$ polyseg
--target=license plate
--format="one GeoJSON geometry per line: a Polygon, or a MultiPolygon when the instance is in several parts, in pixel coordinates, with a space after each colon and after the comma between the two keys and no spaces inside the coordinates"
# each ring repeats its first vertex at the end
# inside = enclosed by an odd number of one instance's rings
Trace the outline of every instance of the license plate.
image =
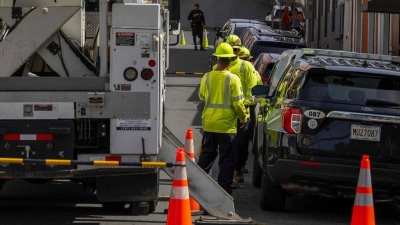
{"type": "Polygon", "coordinates": [[[381,131],[380,127],[373,126],[355,125],[351,125],[351,139],[359,140],[372,141],[380,141],[381,131]]]}

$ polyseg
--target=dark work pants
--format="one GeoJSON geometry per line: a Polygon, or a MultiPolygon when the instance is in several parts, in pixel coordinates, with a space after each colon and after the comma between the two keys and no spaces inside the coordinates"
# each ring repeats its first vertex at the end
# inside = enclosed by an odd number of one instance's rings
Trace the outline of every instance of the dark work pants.
{"type": "MultiPolygon", "coordinates": [[[[247,121],[246,125],[242,128],[240,128],[241,124],[240,125],[240,121],[238,118],[237,125],[237,154],[235,166],[235,170],[240,171],[241,171],[244,166],[246,165],[246,160],[247,162],[249,152],[248,151],[249,141],[252,134],[251,125],[252,123],[253,116],[250,115],[250,120],[247,121]]],[[[252,110],[249,108],[253,107],[253,113],[254,115],[254,106],[249,106],[249,107],[248,110],[252,110]]],[[[254,128],[254,121],[253,123],[253,130],[254,128]]]]}
{"type": "Polygon", "coordinates": [[[202,152],[199,158],[198,165],[208,174],[217,156],[219,155],[219,160],[218,164],[219,166],[218,183],[228,194],[232,194],[233,189],[232,189],[231,185],[233,182],[234,169],[236,152],[236,134],[229,134],[209,132],[204,131],[202,142],[202,152]]]}
{"type": "Polygon", "coordinates": [[[249,140],[253,140],[253,138],[255,130],[255,126],[257,115],[258,114],[255,110],[256,106],[254,105],[250,105],[249,108],[250,116],[249,133],[249,140]]]}
{"type": "Polygon", "coordinates": [[[196,26],[198,25],[194,26],[193,25],[192,30],[193,42],[195,46],[196,50],[197,49],[196,40],[196,36],[198,36],[200,40],[200,48],[203,48],[202,44],[203,40],[203,27],[201,26],[196,26]]]}

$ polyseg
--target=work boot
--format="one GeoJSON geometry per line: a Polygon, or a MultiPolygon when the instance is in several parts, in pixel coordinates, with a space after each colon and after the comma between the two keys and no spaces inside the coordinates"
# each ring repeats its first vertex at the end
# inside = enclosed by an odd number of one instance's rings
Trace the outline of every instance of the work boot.
{"type": "Polygon", "coordinates": [[[235,180],[239,183],[243,183],[244,181],[244,176],[242,172],[243,171],[237,170],[234,171],[234,176],[235,180]]]}
{"type": "Polygon", "coordinates": [[[195,51],[198,51],[198,49],[196,45],[195,46],[195,51]]]}
{"type": "Polygon", "coordinates": [[[206,49],[202,47],[199,49],[202,51],[206,51],[206,49]]]}

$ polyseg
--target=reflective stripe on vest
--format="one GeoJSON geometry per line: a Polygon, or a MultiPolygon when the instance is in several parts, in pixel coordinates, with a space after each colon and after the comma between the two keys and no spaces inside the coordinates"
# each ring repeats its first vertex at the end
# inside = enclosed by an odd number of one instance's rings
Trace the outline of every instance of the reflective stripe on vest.
{"type": "Polygon", "coordinates": [[[243,60],[240,67],[240,74],[243,75],[244,71],[245,61],[243,60]]]}
{"type": "Polygon", "coordinates": [[[206,83],[208,94],[207,100],[204,108],[210,108],[229,109],[233,109],[233,106],[229,105],[229,88],[230,80],[232,76],[231,72],[227,75],[224,86],[224,97],[223,104],[210,104],[210,89],[211,91],[210,85],[210,81],[209,76],[210,78],[210,73],[207,73],[206,76],[206,83]]]}

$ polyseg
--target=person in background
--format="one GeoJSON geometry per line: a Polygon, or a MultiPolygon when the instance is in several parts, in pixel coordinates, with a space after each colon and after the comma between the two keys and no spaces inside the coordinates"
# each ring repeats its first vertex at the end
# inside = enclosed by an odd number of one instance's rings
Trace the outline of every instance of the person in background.
{"type": "Polygon", "coordinates": [[[204,108],[202,112],[202,125],[204,131],[202,141],[202,151],[197,164],[208,174],[217,156],[219,155],[219,166],[218,183],[228,194],[232,194],[233,189],[232,186],[236,158],[237,138],[237,119],[242,127],[247,123],[248,118],[244,104],[244,95],[239,77],[228,70],[231,60],[237,56],[233,53],[233,49],[228,43],[221,43],[216,49],[213,55],[217,57],[217,64],[215,69],[205,74],[202,78],[200,85],[198,94],[200,100],[204,102],[204,108]]]}
{"type": "Polygon", "coordinates": [[[286,7],[288,6],[284,7],[284,9],[281,19],[281,30],[290,30],[290,13],[288,7],[286,7]]]}
{"type": "Polygon", "coordinates": [[[205,20],[204,13],[199,9],[199,5],[197,2],[194,6],[194,9],[189,13],[188,18],[191,22],[192,34],[193,38],[193,42],[195,46],[195,50],[197,51],[198,49],[196,43],[196,36],[198,36],[200,40],[200,49],[201,51],[205,51],[204,47],[202,46],[203,40],[203,31],[205,27],[205,20]]]}
{"type": "Polygon", "coordinates": [[[304,23],[303,13],[302,15],[301,11],[300,13],[296,7],[294,10],[294,11],[292,19],[293,23],[292,24],[293,29],[297,30],[300,34],[302,30],[301,24],[304,23]]]}

